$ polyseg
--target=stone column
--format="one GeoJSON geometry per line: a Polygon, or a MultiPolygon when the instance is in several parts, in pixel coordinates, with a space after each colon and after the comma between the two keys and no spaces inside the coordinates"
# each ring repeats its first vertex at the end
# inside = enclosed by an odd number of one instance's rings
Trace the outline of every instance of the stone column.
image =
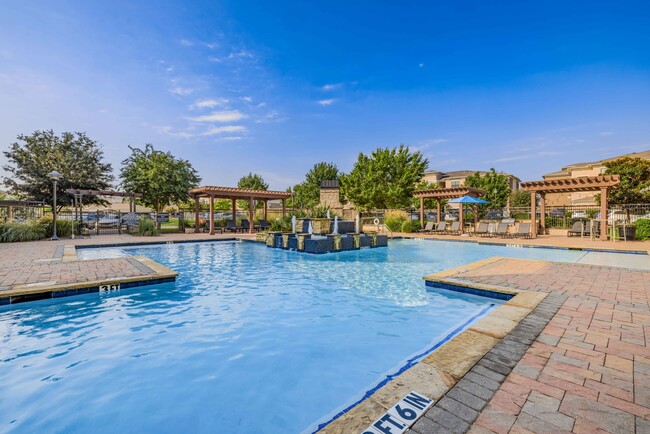
{"type": "Polygon", "coordinates": [[[437,204],[437,223],[440,223],[441,219],[441,199],[438,199],[436,200],[437,204]]]}

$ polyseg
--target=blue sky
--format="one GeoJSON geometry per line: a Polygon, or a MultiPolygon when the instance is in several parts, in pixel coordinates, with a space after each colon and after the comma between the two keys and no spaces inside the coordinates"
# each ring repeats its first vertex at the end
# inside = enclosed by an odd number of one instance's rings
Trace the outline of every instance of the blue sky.
{"type": "Polygon", "coordinates": [[[106,156],[116,170],[128,153],[128,145],[141,146],[148,143],[191,161],[208,185],[234,185],[240,176],[251,171],[262,174],[274,189],[283,189],[302,180],[306,171],[317,161],[330,161],[349,172],[358,153],[402,143],[424,151],[433,170],[498,169],[530,181],[566,165],[650,148],[650,3],[643,1],[502,2],[470,1],[425,2],[185,1],[134,2],[120,1],[43,1],[24,0],[0,5],[0,150],[4,150],[19,134],[41,129],[83,131],[103,144],[106,156]]]}

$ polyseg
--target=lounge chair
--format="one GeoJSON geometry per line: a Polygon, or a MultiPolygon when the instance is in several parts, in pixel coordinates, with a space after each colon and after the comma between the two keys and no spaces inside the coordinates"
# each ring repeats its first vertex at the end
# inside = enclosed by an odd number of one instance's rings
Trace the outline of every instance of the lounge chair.
{"type": "Polygon", "coordinates": [[[500,236],[504,238],[508,235],[508,224],[506,223],[498,223],[497,227],[493,235],[495,237],[500,236]]]}
{"type": "Polygon", "coordinates": [[[225,230],[236,233],[243,230],[243,228],[241,227],[236,226],[235,222],[233,220],[229,219],[227,220],[226,221],[226,226],[225,230]]]}
{"type": "Polygon", "coordinates": [[[567,236],[569,237],[574,236],[582,236],[584,233],[584,226],[582,222],[578,221],[573,224],[571,229],[567,232],[567,236]]]}
{"type": "Polygon", "coordinates": [[[518,228],[516,232],[515,232],[509,235],[512,237],[517,237],[530,238],[531,234],[530,233],[531,223],[520,223],[518,228]]]}
{"type": "Polygon", "coordinates": [[[453,221],[449,230],[445,231],[446,234],[450,234],[455,235],[460,233],[460,222],[458,221],[453,221]]]}
{"type": "MultiPolygon", "coordinates": [[[[242,224],[242,232],[249,232],[250,230],[250,223],[247,219],[243,219],[241,220],[242,224]]],[[[253,229],[255,230],[255,226],[253,229]]]]}
{"type": "Polygon", "coordinates": [[[442,233],[446,232],[446,222],[444,221],[437,223],[436,229],[432,230],[431,233],[442,233]]]}
{"type": "Polygon", "coordinates": [[[433,227],[434,223],[433,221],[428,221],[430,222],[427,222],[424,229],[420,229],[419,232],[425,233],[429,233],[433,231],[433,227]]]}
{"type": "Polygon", "coordinates": [[[266,220],[262,219],[260,219],[259,222],[259,229],[262,231],[268,230],[269,228],[269,226],[266,220]]]}
{"type": "Polygon", "coordinates": [[[488,222],[479,222],[478,228],[472,233],[471,234],[472,236],[476,235],[477,236],[484,236],[488,234],[489,224],[488,222]]]}

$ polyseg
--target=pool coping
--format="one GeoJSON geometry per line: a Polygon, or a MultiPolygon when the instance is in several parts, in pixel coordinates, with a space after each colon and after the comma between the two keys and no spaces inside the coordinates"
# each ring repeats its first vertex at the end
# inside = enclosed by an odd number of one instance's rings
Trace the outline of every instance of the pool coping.
{"type": "MultiPolygon", "coordinates": [[[[47,282],[19,285],[0,291],[0,306],[11,305],[26,302],[100,292],[104,290],[114,290],[118,284],[119,289],[174,282],[178,273],[144,256],[134,256],[127,259],[131,264],[143,274],[136,276],[128,276],[77,282],[65,283],[47,282]]],[[[79,261],[76,252],[76,245],[65,245],[62,250],[56,249],[53,259],[69,262],[79,261]]]]}
{"type": "Polygon", "coordinates": [[[486,245],[507,247],[516,248],[532,248],[547,249],[592,252],[640,255],[650,256],[650,252],[645,250],[634,250],[593,248],[589,248],[573,246],[553,246],[528,244],[506,243],[502,243],[490,241],[483,241],[475,238],[469,239],[454,239],[442,238],[422,237],[397,235],[399,236],[389,236],[390,239],[405,239],[429,241],[444,242],[469,243],[480,245],[486,245]]]}
{"type": "MultiPolygon", "coordinates": [[[[399,402],[401,398],[413,390],[436,402],[440,400],[489,352],[496,346],[547,297],[547,293],[516,289],[493,285],[475,285],[450,276],[479,268],[501,260],[503,257],[492,257],[422,277],[427,286],[436,286],[455,291],[471,293],[470,289],[487,292],[495,298],[505,297],[509,298],[505,303],[492,309],[455,336],[437,347],[427,355],[376,389],[372,389],[360,401],[340,412],[327,422],[320,424],[316,431],[323,434],[358,432],[363,432],[389,409],[399,402]]],[[[482,295],[479,291],[473,294],[482,295]]]]}

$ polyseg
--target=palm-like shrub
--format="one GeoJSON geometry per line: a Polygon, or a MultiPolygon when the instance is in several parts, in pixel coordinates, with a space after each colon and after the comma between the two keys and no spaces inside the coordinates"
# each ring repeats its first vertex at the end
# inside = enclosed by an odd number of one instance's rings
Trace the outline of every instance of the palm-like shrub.
{"type": "Polygon", "coordinates": [[[402,230],[402,226],[404,223],[409,221],[409,215],[406,211],[394,210],[386,212],[384,217],[384,222],[387,228],[392,232],[398,232],[402,230]]]}
{"type": "Polygon", "coordinates": [[[143,236],[155,236],[159,234],[156,223],[155,221],[149,218],[143,218],[139,220],[137,234],[143,236]]]}

